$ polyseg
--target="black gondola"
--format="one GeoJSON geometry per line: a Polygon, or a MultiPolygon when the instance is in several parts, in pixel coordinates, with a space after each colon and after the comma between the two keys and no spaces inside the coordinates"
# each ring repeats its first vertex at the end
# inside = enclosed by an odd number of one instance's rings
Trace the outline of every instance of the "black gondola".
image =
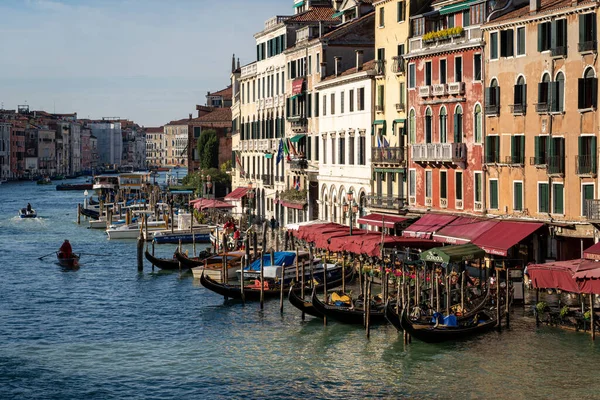
{"type": "Polygon", "coordinates": [[[98,220],[99,218],[99,212],[89,209],[83,208],[82,207],[80,211],[81,213],[81,214],[92,219],[98,220]]]}
{"type": "MultiPolygon", "coordinates": [[[[156,257],[149,253],[146,248],[145,255],[146,259],[152,263],[152,264],[161,269],[168,270],[178,270],[180,269],[179,265],[179,261],[175,259],[170,259],[160,258],[156,257]]],[[[181,270],[190,268],[181,265],[181,270]]]]}
{"type": "MultiPolygon", "coordinates": [[[[240,285],[234,285],[219,283],[204,274],[203,273],[199,280],[204,287],[216,293],[228,298],[237,299],[242,299],[240,285]]],[[[260,287],[256,287],[244,286],[244,296],[245,300],[260,300],[260,287]]],[[[281,287],[277,284],[268,283],[269,286],[264,288],[264,297],[267,298],[280,296],[281,287]]],[[[331,288],[339,286],[343,283],[341,277],[340,279],[327,282],[327,287],[331,288]]],[[[353,279],[354,271],[350,270],[350,271],[346,273],[345,281],[349,282],[353,279]]],[[[287,291],[291,285],[285,285],[283,290],[287,291]]]]}
{"type": "MultiPolygon", "coordinates": [[[[312,305],[316,311],[330,318],[343,323],[350,324],[363,325],[365,312],[363,308],[343,307],[325,304],[320,300],[318,298],[316,292],[313,292],[312,299],[312,305]]],[[[376,306],[371,306],[370,315],[370,324],[379,324],[386,323],[385,312],[383,304],[376,306]]]]}
{"type": "Polygon", "coordinates": [[[292,305],[302,311],[306,314],[317,317],[323,318],[323,314],[322,314],[316,310],[310,301],[305,300],[300,297],[301,291],[301,284],[297,284],[291,287],[288,295],[288,299],[292,305]]]}
{"type": "Polygon", "coordinates": [[[189,269],[195,267],[204,266],[204,260],[209,257],[213,255],[210,251],[204,250],[199,253],[197,257],[189,257],[178,250],[175,253],[175,257],[184,267],[189,269]]]}
{"type": "Polygon", "coordinates": [[[470,336],[487,332],[495,328],[497,320],[484,310],[480,310],[472,319],[461,321],[457,326],[431,325],[418,325],[413,323],[408,316],[407,312],[403,311],[400,321],[401,327],[409,334],[413,337],[428,343],[438,343],[446,341],[456,341],[470,336]]]}

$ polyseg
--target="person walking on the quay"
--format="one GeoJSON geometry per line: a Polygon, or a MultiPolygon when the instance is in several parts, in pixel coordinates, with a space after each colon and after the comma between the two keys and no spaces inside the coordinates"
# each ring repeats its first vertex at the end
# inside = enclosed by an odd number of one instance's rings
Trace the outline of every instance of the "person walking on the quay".
{"type": "Polygon", "coordinates": [[[274,235],[278,224],[273,215],[270,220],[270,224],[271,230],[272,235],[274,235]]]}

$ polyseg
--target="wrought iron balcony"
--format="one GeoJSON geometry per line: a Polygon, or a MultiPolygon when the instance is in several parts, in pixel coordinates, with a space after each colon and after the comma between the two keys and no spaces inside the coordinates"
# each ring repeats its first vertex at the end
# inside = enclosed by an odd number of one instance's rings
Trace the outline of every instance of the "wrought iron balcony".
{"type": "Polygon", "coordinates": [[[308,124],[308,120],[306,118],[299,116],[292,116],[287,118],[289,122],[290,120],[292,132],[293,131],[299,133],[306,132],[308,124]]]}
{"type": "Polygon", "coordinates": [[[395,106],[396,110],[399,112],[405,111],[405,104],[403,103],[396,103],[395,106]]]}
{"type": "Polygon", "coordinates": [[[595,41],[587,41],[578,43],[578,51],[581,52],[587,52],[596,51],[597,49],[597,41],[593,40],[595,41]]]}
{"type": "Polygon", "coordinates": [[[375,110],[378,112],[383,112],[384,106],[380,104],[376,104],[375,106],[375,110]]]}
{"type": "Polygon", "coordinates": [[[583,214],[588,220],[593,221],[600,222],[600,199],[589,199],[585,200],[583,214]]]}
{"type": "Polygon", "coordinates": [[[506,164],[515,165],[524,165],[524,161],[525,159],[524,154],[512,154],[514,155],[507,156],[505,162],[506,164]]]}
{"type": "Polygon", "coordinates": [[[596,174],[596,163],[594,158],[590,155],[577,155],[576,158],[576,165],[577,175],[592,176],[596,174]]]}
{"type": "Polygon", "coordinates": [[[500,107],[499,105],[489,105],[485,106],[485,115],[488,115],[495,116],[499,115],[500,107]]]}
{"type": "Polygon", "coordinates": [[[371,159],[373,163],[399,164],[404,164],[406,160],[406,147],[380,147],[378,148],[372,148],[372,155],[371,159]]]}
{"type": "Polygon", "coordinates": [[[530,157],[530,165],[535,166],[542,167],[546,167],[547,163],[547,159],[546,155],[538,155],[540,156],[536,156],[530,157]]]}
{"type": "Polygon", "coordinates": [[[510,105],[511,111],[513,115],[525,115],[526,113],[526,104],[512,104],[514,105],[510,105]]]}
{"type": "Polygon", "coordinates": [[[500,154],[495,152],[488,152],[490,153],[486,153],[484,158],[486,164],[493,164],[500,163],[500,154]]]}
{"type": "Polygon", "coordinates": [[[567,47],[565,46],[558,46],[551,49],[551,57],[566,57],[567,53],[567,47]]]}
{"type": "Polygon", "coordinates": [[[298,158],[296,159],[292,159],[289,166],[290,170],[304,170],[309,167],[308,166],[308,161],[304,158],[298,158]]]}
{"type": "Polygon", "coordinates": [[[563,175],[565,170],[565,159],[564,155],[556,155],[552,156],[547,156],[547,173],[550,175],[563,175]]]}
{"type": "Polygon", "coordinates": [[[392,68],[392,72],[399,74],[401,74],[405,73],[404,57],[402,56],[395,56],[391,59],[393,60],[392,68]]]}
{"type": "Polygon", "coordinates": [[[462,162],[466,160],[467,152],[466,145],[463,143],[430,143],[426,144],[415,144],[411,145],[411,159],[415,162],[452,162],[450,163],[462,162]]]}
{"type": "Polygon", "coordinates": [[[550,109],[549,106],[550,105],[546,102],[542,103],[537,103],[535,104],[537,113],[548,113],[550,109]]]}
{"type": "Polygon", "coordinates": [[[368,206],[372,208],[385,209],[399,209],[403,207],[406,203],[406,199],[398,197],[385,195],[367,195],[368,206]]]}

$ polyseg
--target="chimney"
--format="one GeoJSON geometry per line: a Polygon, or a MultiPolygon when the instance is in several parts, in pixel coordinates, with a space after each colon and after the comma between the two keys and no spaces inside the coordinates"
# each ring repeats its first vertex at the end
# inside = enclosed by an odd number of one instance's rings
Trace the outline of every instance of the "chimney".
{"type": "Polygon", "coordinates": [[[355,50],[356,56],[356,70],[357,72],[362,70],[363,66],[364,52],[363,50],[355,50]]]}
{"type": "Polygon", "coordinates": [[[541,0],[529,0],[530,4],[530,13],[533,14],[537,13],[539,11],[540,7],[541,0]]]}
{"type": "Polygon", "coordinates": [[[327,68],[327,63],[325,62],[321,62],[320,65],[320,71],[321,79],[322,79],[326,76],[327,68]]]}
{"type": "Polygon", "coordinates": [[[341,73],[341,58],[340,56],[336,56],[335,58],[334,56],[334,70],[335,76],[339,76],[341,73]]]}
{"type": "Polygon", "coordinates": [[[189,113],[189,120],[193,119],[192,118],[192,113],[189,113]]]}
{"type": "Polygon", "coordinates": [[[232,57],[231,72],[233,73],[235,70],[235,55],[234,53],[232,57]]]}
{"type": "Polygon", "coordinates": [[[323,28],[322,21],[319,21],[319,38],[322,37],[323,33],[323,28]]]}
{"type": "Polygon", "coordinates": [[[237,63],[237,68],[239,71],[240,67],[240,60],[238,56],[237,63]]]}

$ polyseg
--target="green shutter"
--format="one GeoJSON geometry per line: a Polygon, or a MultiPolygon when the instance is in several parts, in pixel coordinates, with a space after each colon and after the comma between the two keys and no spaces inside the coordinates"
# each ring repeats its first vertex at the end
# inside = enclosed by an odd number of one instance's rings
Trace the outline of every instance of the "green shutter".
{"type": "Polygon", "coordinates": [[[591,163],[592,173],[596,173],[596,167],[597,161],[596,163],[597,155],[597,139],[594,135],[594,137],[591,137],[591,163]]]}
{"type": "Polygon", "coordinates": [[[534,137],[534,164],[537,165],[541,164],[540,155],[540,138],[541,137],[538,136],[534,137]]]}
{"type": "Polygon", "coordinates": [[[516,141],[517,137],[515,136],[511,136],[511,163],[517,162],[516,161],[516,141]]]}
{"type": "Polygon", "coordinates": [[[495,138],[495,155],[494,157],[496,162],[499,162],[500,160],[500,138],[501,137],[497,136],[495,138]]]}
{"type": "Polygon", "coordinates": [[[490,208],[493,209],[498,209],[498,181],[496,180],[492,180],[494,181],[490,181],[490,208]]]}
{"type": "Polygon", "coordinates": [[[312,116],[312,94],[309,93],[307,96],[307,103],[306,108],[307,108],[306,112],[307,118],[311,118],[312,116]]]}
{"type": "Polygon", "coordinates": [[[527,103],[527,85],[525,84],[523,85],[522,86],[522,103],[520,104],[526,105],[527,103]]]}
{"type": "Polygon", "coordinates": [[[538,208],[540,213],[546,213],[549,211],[548,206],[548,184],[546,183],[539,183],[538,186],[539,201],[538,208]]]}
{"type": "Polygon", "coordinates": [[[486,87],[485,90],[485,99],[484,103],[485,107],[489,107],[491,105],[490,100],[491,102],[492,92],[492,88],[490,87],[486,87]]]}
{"type": "Polygon", "coordinates": [[[553,187],[553,200],[554,204],[553,211],[556,214],[563,214],[564,212],[564,186],[561,184],[554,184],[553,187]]]}
{"type": "Polygon", "coordinates": [[[585,36],[586,28],[585,23],[587,14],[580,14],[579,17],[579,42],[580,44],[585,42],[585,40],[586,34],[585,36]]]}
{"type": "Polygon", "coordinates": [[[538,48],[538,52],[542,52],[543,50],[543,40],[542,42],[544,31],[544,24],[540,23],[537,27],[538,27],[538,33],[537,37],[538,41],[537,42],[538,48]]]}
{"type": "Polygon", "coordinates": [[[597,106],[597,95],[598,83],[598,79],[594,77],[595,78],[589,78],[588,80],[592,82],[590,82],[591,96],[590,94],[591,99],[591,103],[592,107],[596,108],[597,106]]]}
{"type": "Polygon", "coordinates": [[[550,30],[551,34],[551,49],[553,49],[557,47],[557,32],[558,34],[557,25],[557,20],[553,20],[552,22],[551,20],[551,26],[550,30]]]}
{"type": "Polygon", "coordinates": [[[500,100],[500,87],[496,87],[494,88],[495,96],[495,106],[499,107],[498,108],[498,112],[499,112],[500,100]]]}
{"type": "Polygon", "coordinates": [[[523,136],[520,136],[520,148],[519,159],[519,163],[524,164],[525,160],[525,135],[521,135],[523,136]]]}
{"type": "Polygon", "coordinates": [[[514,200],[513,204],[515,212],[516,211],[522,211],[523,207],[522,206],[522,183],[520,182],[514,182],[514,200]]]}
{"type": "MultiPolygon", "coordinates": [[[[491,162],[491,140],[486,140],[485,143],[485,163],[487,163],[491,162]]],[[[488,139],[492,139],[490,138],[488,137],[488,139]]]]}

